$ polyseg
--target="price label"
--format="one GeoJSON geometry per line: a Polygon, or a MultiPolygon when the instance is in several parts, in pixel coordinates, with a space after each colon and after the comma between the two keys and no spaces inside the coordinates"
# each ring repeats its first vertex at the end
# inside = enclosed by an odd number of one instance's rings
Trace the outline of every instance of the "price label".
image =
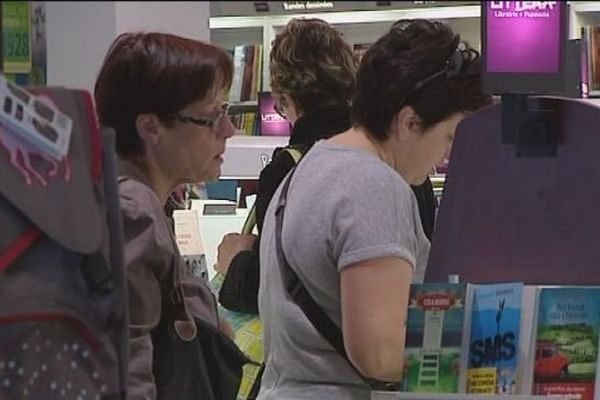
{"type": "Polygon", "coordinates": [[[29,73],[32,67],[31,52],[31,41],[30,30],[31,26],[30,11],[30,2],[26,1],[21,2],[13,1],[2,1],[2,22],[3,40],[2,44],[3,52],[3,69],[4,73],[29,73]]]}

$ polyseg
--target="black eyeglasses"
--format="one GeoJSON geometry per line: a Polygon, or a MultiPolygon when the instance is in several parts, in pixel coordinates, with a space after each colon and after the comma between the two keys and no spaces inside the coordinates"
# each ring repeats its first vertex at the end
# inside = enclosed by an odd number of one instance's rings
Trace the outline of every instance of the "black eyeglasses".
{"type": "Polygon", "coordinates": [[[170,117],[180,123],[185,123],[208,127],[212,132],[218,132],[221,126],[221,123],[224,117],[228,116],[229,107],[229,103],[224,103],[221,108],[220,112],[216,117],[211,119],[197,118],[180,114],[178,113],[170,117]]]}

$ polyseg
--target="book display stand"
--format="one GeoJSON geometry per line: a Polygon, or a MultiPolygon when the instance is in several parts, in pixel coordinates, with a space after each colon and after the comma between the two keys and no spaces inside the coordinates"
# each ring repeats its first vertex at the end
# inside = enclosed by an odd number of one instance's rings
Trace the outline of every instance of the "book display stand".
{"type": "Polygon", "coordinates": [[[600,283],[598,268],[600,250],[597,241],[600,236],[600,214],[596,200],[600,194],[600,170],[596,161],[600,140],[597,129],[600,124],[600,108],[577,100],[545,97],[528,98],[529,109],[551,109],[555,111],[557,132],[555,157],[517,157],[514,144],[502,144],[501,119],[501,105],[497,104],[466,118],[458,129],[449,167],[444,195],[439,211],[425,280],[430,282],[445,281],[450,274],[458,274],[462,281],[473,283],[489,283],[519,281],[529,284],[594,285],[600,283]]]}

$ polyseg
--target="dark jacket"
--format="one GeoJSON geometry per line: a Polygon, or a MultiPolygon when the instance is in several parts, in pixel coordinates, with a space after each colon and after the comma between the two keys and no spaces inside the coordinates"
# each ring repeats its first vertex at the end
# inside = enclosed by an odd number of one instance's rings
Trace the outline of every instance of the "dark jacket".
{"type": "MultiPolygon", "coordinates": [[[[219,301],[223,307],[235,311],[247,313],[258,314],[259,260],[259,240],[255,241],[254,249],[240,252],[233,258],[219,295],[219,301]]],[[[351,125],[350,108],[343,106],[326,106],[299,118],[294,125],[290,139],[289,144],[307,151],[319,139],[327,138],[350,129],[351,125]]],[[[273,156],[272,162],[265,167],[260,174],[256,202],[256,212],[257,226],[260,233],[268,205],[279,185],[296,163],[287,152],[276,151],[273,156]]],[[[417,198],[425,233],[430,239],[433,226],[436,204],[431,183],[428,179],[423,185],[413,188],[417,198]]]]}

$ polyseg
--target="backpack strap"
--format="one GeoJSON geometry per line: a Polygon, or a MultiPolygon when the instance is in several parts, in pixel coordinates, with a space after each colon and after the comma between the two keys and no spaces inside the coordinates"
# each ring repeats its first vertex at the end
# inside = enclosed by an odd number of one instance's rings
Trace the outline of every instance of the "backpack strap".
{"type": "Polygon", "coordinates": [[[295,164],[299,164],[298,163],[304,155],[305,151],[301,150],[299,147],[289,146],[283,149],[283,150],[289,154],[292,158],[293,159],[295,164]]]}
{"type": "Polygon", "coordinates": [[[297,274],[288,263],[283,250],[282,237],[284,211],[287,199],[290,183],[296,168],[294,167],[283,184],[282,190],[280,194],[275,212],[276,218],[276,233],[275,231],[277,259],[281,270],[284,288],[294,303],[299,306],[307,318],[314,327],[329,344],[347,361],[350,366],[372,390],[389,391],[400,390],[400,383],[394,382],[385,382],[365,377],[357,370],[348,357],[344,344],[342,331],[331,319],[322,308],[314,299],[308,291],[297,274]]]}
{"type": "Polygon", "coordinates": [[[26,250],[41,236],[41,231],[36,226],[32,226],[25,231],[7,248],[0,253],[0,274],[5,270],[26,250]]]}
{"type": "MultiPolygon", "coordinates": [[[[257,223],[256,218],[256,203],[254,203],[251,208],[245,221],[240,234],[250,234],[254,229],[257,223]]],[[[305,151],[301,148],[293,146],[289,146],[282,149],[284,151],[288,153],[294,162],[294,166],[299,162],[305,153],[305,151]]]]}
{"type": "Polygon", "coordinates": [[[253,204],[248,214],[241,231],[241,234],[248,234],[252,233],[253,230],[257,223],[256,218],[256,204],[253,204]]]}

